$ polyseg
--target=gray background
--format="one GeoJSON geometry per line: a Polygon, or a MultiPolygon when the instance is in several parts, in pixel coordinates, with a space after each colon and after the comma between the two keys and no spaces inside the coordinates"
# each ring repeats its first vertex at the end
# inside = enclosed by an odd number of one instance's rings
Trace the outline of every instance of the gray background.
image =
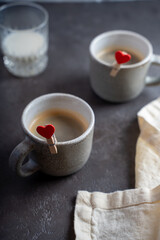
{"type": "MultiPolygon", "coordinates": [[[[130,2],[137,1],[135,2],[148,1],[160,1],[158,0],[39,0],[35,1],[29,0],[24,1],[27,2],[39,2],[43,3],[52,2],[58,2],[56,3],[61,2],[67,2],[65,3],[74,2],[78,2],[76,3],[81,2],[130,2]]],[[[13,0],[6,0],[5,2],[16,2],[13,0]]],[[[23,0],[19,0],[19,2],[23,2],[23,0]]],[[[0,0],[0,2],[4,2],[3,0],[0,0]]]]}
{"type": "MultiPolygon", "coordinates": [[[[50,16],[49,33],[49,62],[46,71],[37,77],[31,78],[17,78],[10,75],[4,67],[2,57],[0,55],[0,239],[5,240],[71,240],[75,239],[74,232],[74,210],[76,198],[78,190],[110,192],[134,188],[135,184],[135,156],[136,144],[139,133],[139,129],[136,114],[145,105],[160,96],[160,86],[154,86],[146,87],[141,95],[132,101],[121,104],[114,104],[101,100],[91,89],[89,77],[89,55],[88,50],[91,40],[97,35],[103,32],[116,29],[123,29],[137,32],[145,36],[152,42],[155,53],[160,54],[160,4],[154,1],[143,1],[141,2],[103,3],[99,4],[93,3],[82,3],[42,4],[47,10],[50,16]],[[20,178],[9,168],[8,163],[9,156],[14,147],[25,137],[21,125],[21,115],[24,108],[30,101],[39,96],[50,92],[61,92],[70,93],[78,96],[87,101],[94,110],[96,118],[95,131],[92,152],[87,164],[78,172],[70,176],[59,178],[48,176],[39,172],[28,178],[20,178]]],[[[160,76],[160,67],[152,67],[149,74],[160,76]]]]}

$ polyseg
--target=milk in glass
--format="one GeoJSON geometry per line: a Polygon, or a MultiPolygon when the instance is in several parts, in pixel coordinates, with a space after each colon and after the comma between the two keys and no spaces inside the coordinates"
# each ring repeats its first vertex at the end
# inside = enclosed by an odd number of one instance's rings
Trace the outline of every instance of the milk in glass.
{"type": "Polygon", "coordinates": [[[2,51],[4,55],[4,63],[8,70],[15,75],[20,76],[32,76],[37,74],[43,71],[45,68],[47,64],[48,59],[47,54],[47,41],[45,37],[40,33],[29,30],[15,30],[17,31],[13,31],[5,37],[4,38],[2,44],[2,51]]]}

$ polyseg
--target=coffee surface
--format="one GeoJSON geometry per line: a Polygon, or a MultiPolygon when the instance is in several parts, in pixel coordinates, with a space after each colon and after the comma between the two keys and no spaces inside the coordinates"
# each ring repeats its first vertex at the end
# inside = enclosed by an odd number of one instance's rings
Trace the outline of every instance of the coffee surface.
{"type": "Polygon", "coordinates": [[[97,58],[107,63],[113,64],[116,60],[115,59],[115,52],[121,50],[119,51],[123,51],[131,55],[131,60],[128,62],[123,64],[127,65],[134,64],[139,62],[143,60],[144,57],[143,56],[140,52],[132,50],[132,49],[125,48],[119,47],[115,46],[117,47],[112,46],[114,47],[106,48],[105,48],[102,50],[97,54],[97,58]]]}
{"type": "Polygon", "coordinates": [[[55,126],[55,135],[57,139],[59,142],[71,140],[78,137],[84,133],[88,126],[88,122],[87,121],[83,116],[78,113],[68,110],[58,109],[54,109],[52,110],[48,110],[41,113],[36,116],[31,123],[29,127],[30,132],[36,136],[42,139],[46,139],[44,138],[38,134],[36,130],[37,126],[44,126],[48,124],[51,124],[55,126]]]}

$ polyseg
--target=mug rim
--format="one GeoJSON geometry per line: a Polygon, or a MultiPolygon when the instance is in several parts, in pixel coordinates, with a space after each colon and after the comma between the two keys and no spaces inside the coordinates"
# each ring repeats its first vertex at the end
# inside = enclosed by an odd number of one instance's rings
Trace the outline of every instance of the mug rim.
{"type": "Polygon", "coordinates": [[[63,93],[48,93],[50,94],[45,94],[38,97],[29,102],[24,109],[21,117],[21,121],[22,127],[27,136],[28,136],[35,141],[42,144],[46,144],[47,146],[47,142],[44,140],[39,138],[30,132],[27,127],[26,128],[24,121],[25,123],[25,115],[29,108],[30,108],[37,102],[43,99],[44,98],[49,98],[53,96],[55,97],[58,96],[58,97],[61,96],[72,98],[72,99],[77,100],[84,104],[89,110],[91,115],[91,121],[90,121],[88,126],[86,130],[79,136],[73,139],[67,141],[59,142],[56,143],[57,146],[64,145],[74,144],[79,142],[86,138],[89,133],[90,133],[94,126],[95,122],[95,116],[93,111],[91,107],[86,101],[81,98],[71,94],[63,93]]]}
{"type": "Polygon", "coordinates": [[[143,65],[149,61],[150,61],[153,55],[153,49],[152,45],[148,39],[142,35],[138,33],[132,31],[124,30],[112,30],[110,31],[104,32],[96,36],[91,42],[89,46],[89,50],[90,54],[94,60],[105,66],[112,67],[112,63],[108,63],[104,61],[97,58],[93,52],[93,46],[100,40],[107,37],[113,35],[122,34],[126,35],[125,34],[132,36],[134,36],[140,39],[145,42],[148,47],[149,52],[147,56],[142,60],[139,62],[134,64],[126,65],[122,64],[121,67],[121,69],[129,69],[138,67],[143,65]]]}

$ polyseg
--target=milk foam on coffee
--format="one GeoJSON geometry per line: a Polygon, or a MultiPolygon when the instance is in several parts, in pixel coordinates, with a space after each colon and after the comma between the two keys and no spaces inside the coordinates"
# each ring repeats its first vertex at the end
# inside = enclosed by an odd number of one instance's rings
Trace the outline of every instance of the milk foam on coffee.
{"type": "Polygon", "coordinates": [[[35,32],[25,30],[27,31],[16,31],[10,34],[5,37],[2,43],[2,50],[4,54],[5,55],[9,57],[10,57],[23,60],[32,60],[33,58],[37,58],[45,52],[46,52],[47,48],[46,45],[45,40],[42,34],[35,32]]]}
{"type": "Polygon", "coordinates": [[[86,119],[80,114],[76,112],[70,111],[72,110],[56,109],[50,109],[52,110],[47,110],[39,114],[34,118],[29,127],[29,130],[36,136],[42,139],[44,139],[43,137],[38,134],[36,130],[37,126],[44,126],[48,124],[50,124],[54,125],[55,129],[55,133],[57,140],[61,142],[70,140],[74,139],[78,137],[84,133],[88,126],[88,123],[86,119]]]}

